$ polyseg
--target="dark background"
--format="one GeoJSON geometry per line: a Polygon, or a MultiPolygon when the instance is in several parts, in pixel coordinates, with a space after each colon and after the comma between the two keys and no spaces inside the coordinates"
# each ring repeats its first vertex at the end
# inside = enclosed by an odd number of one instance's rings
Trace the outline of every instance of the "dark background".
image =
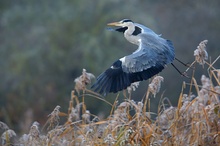
{"type": "MultiPolygon", "coordinates": [[[[136,47],[126,41],[122,34],[114,32],[106,31],[107,23],[120,20],[126,18],[145,25],[164,37],[173,41],[176,53],[176,57],[185,62],[193,63],[194,59],[193,54],[199,43],[205,39],[209,40],[207,49],[212,61],[220,54],[219,48],[220,28],[220,0],[214,0],[210,1],[202,0],[169,0],[165,1],[161,0],[110,0],[106,1],[102,0],[62,0],[58,1],[52,0],[1,0],[0,3],[0,108],[0,121],[6,122],[11,128],[21,132],[26,132],[32,122],[37,121],[44,124],[48,114],[53,110],[56,105],[60,105],[63,112],[67,112],[68,105],[71,91],[74,87],[74,78],[80,76],[83,68],[92,73],[96,76],[106,69],[117,59],[132,52],[136,47]]],[[[168,66],[160,75],[164,77],[164,82],[162,83],[161,92],[157,94],[157,98],[152,98],[151,103],[152,110],[155,110],[158,105],[158,100],[162,97],[168,97],[173,105],[176,105],[181,89],[183,81],[190,82],[190,80],[180,76],[171,65],[168,66]]],[[[109,108],[104,103],[91,97],[87,99],[87,107],[92,113],[109,115],[109,108]]],[[[136,92],[132,93],[132,98],[136,101],[141,100],[147,89],[148,81],[144,81],[140,86],[136,92]]],[[[207,75],[207,70],[198,65],[195,77],[200,85],[200,78],[202,74],[207,75]]],[[[116,94],[110,94],[105,99],[114,101],[116,94]]],[[[176,62],[174,62],[180,70],[184,71],[187,68],[176,62]]],[[[220,63],[219,61],[213,66],[218,67],[220,63]]],[[[191,76],[191,70],[188,74],[191,76]]]]}

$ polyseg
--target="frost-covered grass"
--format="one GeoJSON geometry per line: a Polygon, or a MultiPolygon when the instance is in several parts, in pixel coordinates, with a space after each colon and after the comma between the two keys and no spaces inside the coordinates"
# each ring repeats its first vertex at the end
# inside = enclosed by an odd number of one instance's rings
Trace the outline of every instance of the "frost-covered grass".
{"type": "Polygon", "coordinates": [[[136,145],[169,146],[210,145],[215,146],[220,145],[220,104],[219,100],[220,96],[220,70],[212,66],[219,60],[220,56],[211,64],[206,61],[208,55],[205,49],[207,41],[202,41],[194,52],[195,60],[190,66],[193,70],[190,83],[183,82],[182,89],[179,97],[178,105],[175,107],[170,104],[165,104],[165,100],[169,102],[169,98],[162,98],[159,104],[157,116],[155,120],[152,119],[150,111],[150,95],[156,96],[160,89],[160,85],[164,78],[160,76],[154,77],[146,92],[146,96],[139,102],[132,100],[131,94],[138,86],[137,82],[128,88],[128,93],[124,92],[125,100],[119,104],[117,96],[113,105],[101,97],[102,96],[86,88],[86,84],[90,84],[93,75],[84,70],[81,76],[75,80],[76,86],[72,92],[68,107],[68,113],[64,113],[60,111],[60,106],[56,106],[49,116],[47,121],[44,126],[40,130],[39,123],[35,121],[30,128],[29,132],[20,136],[16,136],[16,132],[12,130],[4,123],[0,121],[0,127],[3,132],[1,138],[1,144],[5,146],[11,145],[28,146],[74,146],[83,146],[87,145],[95,146],[102,145],[106,146],[117,145],[136,145]],[[101,119],[97,116],[92,114],[86,107],[84,102],[87,97],[92,98],[96,98],[104,102],[103,104],[111,105],[112,109],[107,119],[101,119]],[[208,67],[207,75],[201,75],[201,85],[198,85],[194,75],[197,70],[193,67],[197,62],[202,65],[208,67]],[[185,91],[185,86],[190,86],[189,91],[185,91]],[[61,122],[61,118],[68,119],[64,122],[61,122]],[[196,93],[192,93],[192,89],[195,89],[196,93]]]}

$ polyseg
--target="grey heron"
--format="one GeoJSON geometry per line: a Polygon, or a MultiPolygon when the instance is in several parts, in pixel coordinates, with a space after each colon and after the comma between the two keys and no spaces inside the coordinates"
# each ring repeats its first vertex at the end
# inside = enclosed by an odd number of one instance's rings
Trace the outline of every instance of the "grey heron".
{"type": "Polygon", "coordinates": [[[131,54],[127,56],[121,58],[113,63],[112,66],[98,76],[96,82],[91,86],[95,91],[105,95],[111,92],[115,93],[124,89],[125,89],[133,83],[136,82],[146,80],[157,74],[162,71],[167,64],[171,64],[175,58],[174,46],[171,41],[163,38],[147,27],[137,23],[135,23],[131,20],[127,19],[124,19],[118,22],[109,23],[108,26],[117,26],[118,28],[112,30],[124,33],[124,37],[130,42],[138,46],[137,50],[131,54]]]}

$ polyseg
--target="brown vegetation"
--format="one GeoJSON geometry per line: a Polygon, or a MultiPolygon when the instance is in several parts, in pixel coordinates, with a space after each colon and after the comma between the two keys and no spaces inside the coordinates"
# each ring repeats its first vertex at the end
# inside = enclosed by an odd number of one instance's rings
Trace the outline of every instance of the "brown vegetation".
{"type": "MultiPolygon", "coordinates": [[[[106,24],[110,22],[117,21],[127,18],[144,25],[166,38],[172,41],[175,47],[176,57],[186,63],[194,61],[193,51],[192,47],[198,45],[201,40],[209,39],[209,57],[212,61],[219,55],[220,21],[220,17],[219,0],[206,1],[204,0],[169,0],[165,1],[145,0],[96,0],[96,2],[85,0],[63,0],[59,1],[49,0],[0,0],[0,78],[0,121],[5,123],[19,135],[28,131],[35,119],[42,125],[46,122],[48,114],[59,104],[61,110],[67,113],[67,108],[65,108],[69,101],[69,94],[74,85],[72,83],[75,78],[80,75],[83,67],[96,76],[111,65],[115,60],[133,52],[137,48],[126,41],[122,34],[108,31],[106,24]]],[[[180,76],[169,64],[166,69],[159,74],[165,78],[161,85],[162,91],[156,97],[151,99],[151,112],[157,113],[157,105],[162,92],[163,97],[169,97],[173,106],[177,106],[181,86],[183,81],[190,82],[190,80],[180,76]]],[[[107,115],[111,107],[100,102],[93,98],[86,98],[85,103],[90,112],[100,116],[99,114],[107,115]]],[[[130,88],[132,93],[132,99],[140,101],[146,91],[149,81],[141,82],[136,92],[132,92],[133,88],[130,88]]],[[[206,71],[207,65],[201,66],[197,64],[194,77],[201,85],[200,78],[204,73],[207,77],[206,71]]],[[[113,103],[116,95],[110,93],[106,98],[109,102],[113,103]]],[[[175,61],[174,63],[181,71],[185,70],[183,66],[175,61]]],[[[219,69],[220,61],[218,61],[213,66],[219,69]]],[[[121,93],[119,97],[119,103],[124,98],[121,93]]],[[[187,73],[191,76],[192,69],[187,73]]],[[[60,118],[61,124],[65,118],[60,118]]],[[[194,87],[192,93],[196,92],[194,87]]],[[[79,95],[80,103],[82,98],[79,95]]]]}
{"type": "Polygon", "coordinates": [[[56,106],[53,112],[49,114],[47,122],[40,131],[39,122],[34,122],[31,127],[28,134],[23,134],[20,138],[16,137],[16,133],[12,130],[4,123],[0,121],[0,127],[3,132],[1,138],[1,142],[4,146],[20,144],[22,146],[42,146],[46,145],[50,146],[55,145],[69,146],[92,145],[107,145],[143,145],[168,146],[173,145],[177,146],[200,145],[209,145],[216,146],[220,144],[220,104],[219,100],[220,94],[220,73],[219,69],[214,68],[213,64],[219,60],[220,56],[212,63],[205,62],[208,57],[208,54],[205,49],[207,41],[200,42],[200,44],[194,54],[196,59],[189,67],[194,69],[190,84],[183,81],[182,90],[179,97],[178,107],[174,107],[170,104],[166,104],[166,101],[170,102],[168,98],[162,98],[158,108],[157,116],[155,120],[151,117],[152,113],[150,113],[150,95],[156,96],[160,88],[161,81],[164,79],[160,76],[155,76],[151,83],[146,94],[142,100],[138,102],[132,100],[131,93],[138,85],[133,85],[133,87],[129,88],[128,97],[124,91],[124,101],[119,104],[117,96],[114,103],[112,104],[103,99],[101,96],[86,88],[86,85],[90,83],[92,78],[94,77],[91,73],[87,73],[85,69],[83,71],[81,76],[75,80],[76,84],[76,91],[80,93],[78,97],[75,93],[75,90],[72,91],[71,97],[68,108],[68,113],[64,113],[60,111],[60,106],[56,106]],[[88,98],[96,98],[108,105],[111,105],[112,108],[107,119],[101,119],[97,116],[90,113],[84,102],[88,98]],[[195,67],[195,62],[198,62],[199,64],[208,66],[208,77],[202,74],[201,81],[202,85],[198,85],[198,84],[194,77],[195,67]],[[64,118],[67,117],[64,123],[60,122],[60,118],[64,118]],[[190,86],[189,91],[185,91],[185,86],[190,86]],[[192,93],[192,88],[196,88],[196,93],[192,93]]]}

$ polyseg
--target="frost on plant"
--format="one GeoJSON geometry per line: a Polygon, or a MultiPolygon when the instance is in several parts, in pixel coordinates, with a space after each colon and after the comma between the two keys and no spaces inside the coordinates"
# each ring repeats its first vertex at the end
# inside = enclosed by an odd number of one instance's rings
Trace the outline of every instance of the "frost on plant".
{"type": "Polygon", "coordinates": [[[139,82],[135,82],[133,83],[128,87],[127,88],[128,93],[131,94],[131,92],[136,90],[138,88],[139,84],[139,82]]]}
{"type": "Polygon", "coordinates": [[[16,132],[15,134],[14,130],[9,129],[7,130],[3,133],[1,137],[2,143],[2,145],[6,145],[10,143],[11,139],[12,138],[16,136],[16,132]]]}
{"type": "Polygon", "coordinates": [[[84,123],[89,123],[90,121],[90,111],[89,110],[85,110],[87,111],[82,115],[82,119],[86,122],[84,123]]]}
{"type": "Polygon", "coordinates": [[[75,89],[77,92],[78,94],[81,90],[85,90],[86,86],[87,85],[91,83],[91,79],[95,78],[95,76],[91,73],[87,73],[85,68],[84,70],[83,68],[82,75],[78,77],[74,80],[75,84],[75,89]]]}
{"type": "Polygon", "coordinates": [[[78,103],[80,104],[77,104],[75,108],[73,107],[71,107],[71,109],[70,113],[68,117],[68,121],[71,122],[80,120],[80,108],[82,104],[83,103],[78,103]]]}
{"type": "Polygon", "coordinates": [[[149,90],[154,96],[154,98],[159,91],[161,86],[161,82],[165,79],[161,76],[156,76],[149,85],[149,90]]]}
{"type": "Polygon", "coordinates": [[[30,145],[35,146],[44,144],[43,143],[43,136],[40,135],[39,127],[39,123],[35,121],[30,128],[30,130],[28,134],[24,134],[20,139],[21,140],[19,140],[21,144],[26,145],[30,145]]]}
{"type": "Polygon", "coordinates": [[[49,128],[48,126],[49,129],[55,127],[59,125],[59,120],[60,120],[59,116],[60,110],[59,111],[60,107],[61,106],[57,105],[51,114],[48,115],[49,119],[48,121],[49,123],[49,128]]]}
{"type": "Polygon", "coordinates": [[[200,42],[199,46],[197,46],[197,48],[194,52],[195,59],[200,65],[204,65],[205,64],[205,60],[209,59],[208,58],[208,54],[206,50],[206,45],[208,42],[208,40],[203,40],[205,41],[200,42]]]}
{"type": "Polygon", "coordinates": [[[0,129],[6,131],[4,130],[8,130],[10,128],[7,126],[8,125],[0,121],[0,129]]]}

